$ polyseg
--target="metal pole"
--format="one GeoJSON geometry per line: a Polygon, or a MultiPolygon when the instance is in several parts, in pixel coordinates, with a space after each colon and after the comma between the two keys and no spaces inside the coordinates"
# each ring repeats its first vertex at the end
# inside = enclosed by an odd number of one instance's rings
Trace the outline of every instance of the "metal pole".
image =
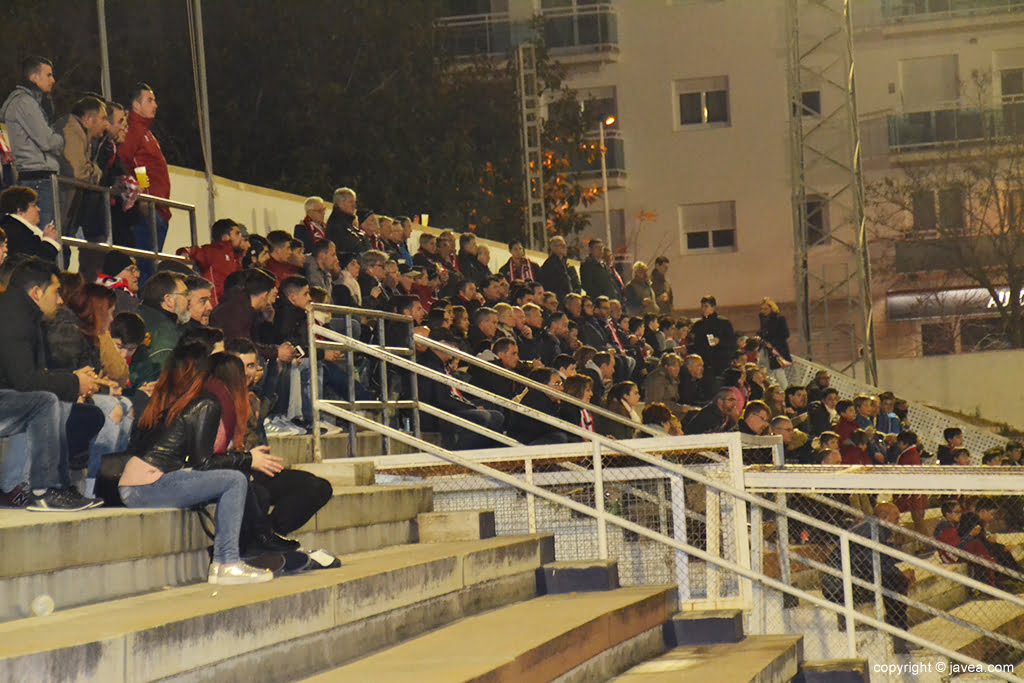
{"type": "Polygon", "coordinates": [[[844,596],[844,610],[846,621],[846,629],[848,653],[849,658],[856,658],[856,628],[853,616],[855,612],[855,605],[853,595],[853,587],[851,577],[850,539],[848,534],[843,533],[840,538],[842,576],[844,596]]]}
{"type": "MultiPolygon", "coordinates": [[[[884,611],[881,591],[876,589],[882,586],[880,554],[876,551],[872,551],[873,577],[873,584],[876,588],[874,601],[875,611],[875,617],[880,621],[884,619],[884,611]]],[[[871,538],[874,542],[879,543],[879,519],[873,516],[870,518],[871,534],[871,538]]]]}
{"type": "MultiPolygon", "coordinates": [[[[536,506],[535,495],[531,492],[527,492],[526,497],[527,510],[528,530],[531,534],[537,533],[536,506]]],[[[533,458],[527,458],[524,460],[525,472],[525,481],[532,486],[534,482],[533,458]]]]}
{"type": "Polygon", "coordinates": [[[322,462],[323,458],[320,425],[320,413],[318,404],[320,400],[318,382],[318,368],[316,348],[317,341],[314,327],[316,323],[312,311],[307,312],[308,356],[310,367],[310,384],[312,415],[313,439],[313,461],[317,463],[322,462]]]}
{"type": "MultiPolygon", "coordinates": [[[[355,377],[354,352],[350,349],[346,351],[346,363],[348,375],[348,397],[353,406],[356,400],[355,393],[355,377]]],[[[349,421],[349,457],[358,457],[357,446],[357,428],[354,422],[349,421]]],[[[346,314],[346,335],[352,339],[352,318],[351,314],[346,314]]]]}
{"type": "Polygon", "coordinates": [[[605,126],[604,121],[599,121],[600,139],[600,146],[602,189],[606,239],[606,246],[610,249],[614,249],[612,242],[612,235],[610,223],[610,209],[609,204],[608,191],[605,137],[605,126]]]}
{"type": "Polygon", "coordinates": [[[101,90],[104,97],[108,102],[112,100],[112,93],[110,77],[107,30],[105,18],[105,0],[97,0],[97,11],[99,39],[101,77],[101,90]]]}
{"type": "MultiPolygon", "coordinates": [[[[751,569],[759,574],[764,574],[763,551],[764,547],[762,511],[759,506],[753,505],[750,510],[750,543],[751,569]]],[[[753,582],[753,607],[750,617],[750,634],[755,635],[765,634],[765,590],[759,582],[753,582]]]]}
{"type": "MultiPolygon", "coordinates": [[[[605,502],[601,455],[601,446],[599,442],[593,440],[593,456],[594,488],[595,502],[594,507],[599,510],[605,511],[605,502]]],[[[597,521],[598,550],[600,559],[608,559],[607,524],[605,520],[599,517],[597,521]]]]}
{"type": "Polygon", "coordinates": [[[63,221],[61,215],[61,211],[59,193],[59,183],[57,174],[52,174],[50,177],[53,212],[53,221],[58,237],[58,241],[61,242],[61,248],[58,249],[57,260],[58,267],[62,269],[67,269],[69,264],[64,263],[63,232],[63,221]]]}
{"type": "MultiPolygon", "coordinates": [[[[381,410],[381,423],[388,423],[389,419],[389,414],[388,406],[390,398],[387,376],[387,363],[382,357],[379,361],[379,367],[381,398],[383,403],[381,410]]],[[[382,349],[386,349],[385,322],[383,318],[378,318],[378,335],[382,349]]],[[[391,439],[386,433],[383,437],[383,450],[384,454],[391,454],[391,439]]]]}
{"type": "Polygon", "coordinates": [[[201,0],[191,0],[194,25],[194,33],[193,56],[197,94],[197,107],[201,127],[200,131],[205,167],[205,172],[207,183],[209,219],[211,224],[216,219],[215,203],[215,193],[212,160],[212,149],[206,67],[202,17],[201,0]]]}
{"type": "MultiPolygon", "coordinates": [[[[724,558],[721,553],[721,500],[719,492],[707,487],[705,497],[705,530],[707,551],[711,556],[724,558]]],[[[711,602],[713,610],[721,596],[721,579],[719,567],[711,563],[705,562],[705,573],[706,597],[711,602]]]]}
{"type": "MultiPolygon", "coordinates": [[[[411,383],[410,390],[411,392],[410,397],[415,406],[413,409],[413,433],[417,438],[421,438],[421,429],[419,407],[418,374],[414,373],[409,373],[411,383]]],[[[415,337],[415,324],[410,320],[409,327],[409,341],[411,356],[412,360],[416,358],[415,337]]]]}

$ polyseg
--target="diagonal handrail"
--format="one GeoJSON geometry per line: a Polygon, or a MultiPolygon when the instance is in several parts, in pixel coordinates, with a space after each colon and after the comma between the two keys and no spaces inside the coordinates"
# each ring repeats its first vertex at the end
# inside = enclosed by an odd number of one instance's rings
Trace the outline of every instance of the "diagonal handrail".
{"type": "MultiPolygon", "coordinates": [[[[396,366],[485,398],[493,403],[575,434],[595,444],[636,458],[676,476],[687,478],[761,509],[770,510],[784,518],[799,521],[837,536],[843,549],[845,573],[849,573],[849,545],[851,541],[865,547],[1002,600],[1024,605],[1020,598],[985,584],[924,562],[919,558],[816,519],[666,461],[660,457],[637,450],[620,442],[583,430],[576,426],[518,404],[441,373],[402,358],[394,357],[379,348],[349,338],[344,340],[352,350],[385,360],[396,366]]],[[[382,425],[339,407],[320,403],[320,409],[387,436],[409,444],[486,476],[597,518],[605,524],[610,521],[655,540],[661,540],[638,530],[646,528],[618,518],[609,520],[605,511],[580,509],[587,507],[570,499],[560,500],[556,494],[546,495],[540,492],[545,490],[517,479],[511,475],[496,476],[497,470],[452,453],[392,428],[382,425]]],[[[845,605],[840,606],[801,591],[799,596],[814,604],[849,616],[849,629],[856,619],[962,661],[970,659],[871,618],[858,614],[852,604],[852,581],[847,586],[845,605]]],[[[716,558],[711,563],[729,569],[747,578],[779,590],[785,584],[703,551],[692,552],[687,544],[672,539],[668,544],[703,559],[716,558]]],[[[700,437],[706,448],[709,441],[758,442],[776,443],[778,438],[741,437],[735,434],[700,437]]],[[[696,437],[678,437],[680,441],[693,441],[696,437]]],[[[852,647],[852,630],[848,634],[852,647]]],[[[329,334],[336,334],[326,330],[317,330],[329,334]]]]}
{"type": "MultiPolygon", "coordinates": [[[[985,663],[869,616],[861,614],[852,606],[852,596],[847,589],[846,605],[839,605],[726,559],[598,508],[592,507],[521,480],[515,476],[469,459],[401,431],[375,422],[355,413],[336,406],[322,405],[321,409],[340,418],[353,421],[364,428],[377,431],[474,472],[601,521],[615,525],[649,539],[669,546],[762,585],[796,597],[828,611],[844,615],[847,619],[850,646],[854,645],[852,635],[855,621],[859,621],[879,630],[913,643],[965,664],[986,667],[985,663]]],[[[842,539],[848,564],[849,557],[848,546],[851,534],[846,530],[836,529],[842,539]]],[[[995,672],[996,676],[1018,683],[1024,683],[1024,679],[1007,672],[995,672]]],[[[767,509],[777,507],[762,499],[749,501],[767,509]]],[[[663,461],[657,465],[671,471],[677,469],[663,461]]],[[[721,483],[722,488],[732,488],[721,483]]],[[[684,473],[689,478],[693,473],[684,473]]]]}

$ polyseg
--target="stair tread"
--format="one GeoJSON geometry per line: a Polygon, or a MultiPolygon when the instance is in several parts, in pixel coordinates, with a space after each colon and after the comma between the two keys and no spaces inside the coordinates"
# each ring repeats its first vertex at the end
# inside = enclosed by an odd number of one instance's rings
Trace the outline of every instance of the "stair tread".
{"type": "MultiPolygon", "coordinates": [[[[1000,600],[978,600],[965,603],[949,610],[950,614],[958,617],[989,630],[995,630],[1007,623],[1024,616],[1024,607],[1000,600]]],[[[940,617],[935,617],[910,628],[911,633],[934,642],[939,642],[951,649],[958,650],[971,644],[983,636],[971,630],[952,623],[940,617]]]]}
{"type": "Polygon", "coordinates": [[[279,598],[296,595],[451,557],[461,558],[476,552],[507,548],[538,539],[541,535],[500,536],[483,540],[394,546],[341,556],[342,567],[279,578],[266,583],[240,586],[223,586],[199,583],[56,612],[46,617],[19,619],[0,624],[0,659],[47,651],[111,639],[168,624],[279,598]]]}
{"type": "Polygon", "coordinates": [[[636,635],[637,623],[630,631],[620,615],[637,611],[646,603],[656,614],[655,620],[641,620],[639,632],[657,626],[668,617],[668,595],[674,595],[674,586],[637,586],[601,592],[546,595],[464,619],[341,667],[327,671],[305,680],[320,683],[345,680],[388,681],[437,681],[470,680],[506,667],[515,668],[517,660],[539,661],[543,667],[561,667],[563,673],[600,651],[636,635]],[[571,661],[566,648],[552,646],[567,643],[563,636],[571,637],[574,632],[597,640],[597,645],[591,644],[592,652],[575,653],[580,661],[571,661]],[[540,658],[561,660],[545,662],[529,656],[538,650],[540,658]]]}
{"type": "Polygon", "coordinates": [[[730,643],[677,647],[659,657],[635,666],[612,680],[621,683],[655,683],[659,681],[703,680],[741,683],[752,680],[778,659],[792,656],[795,670],[802,639],[801,635],[767,635],[763,636],[749,636],[737,643],[730,643]]]}

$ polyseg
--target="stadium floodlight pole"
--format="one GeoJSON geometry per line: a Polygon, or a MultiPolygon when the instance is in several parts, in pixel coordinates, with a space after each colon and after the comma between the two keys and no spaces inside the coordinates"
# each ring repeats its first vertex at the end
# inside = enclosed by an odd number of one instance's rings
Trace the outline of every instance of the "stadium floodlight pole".
{"type": "Polygon", "coordinates": [[[613,125],[616,120],[614,116],[608,116],[607,118],[599,122],[601,166],[602,187],[606,240],[606,245],[609,249],[613,249],[612,242],[612,236],[610,222],[610,211],[608,195],[608,182],[606,156],[607,152],[605,141],[605,126],[613,125]]]}
{"type": "Polygon", "coordinates": [[[98,30],[100,57],[101,77],[101,88],[104,98],[108,101],[112,100],[111,84],[106,22],[105,17],[105,0],[97,0],[96,7],[97,5],[98,30]]]}

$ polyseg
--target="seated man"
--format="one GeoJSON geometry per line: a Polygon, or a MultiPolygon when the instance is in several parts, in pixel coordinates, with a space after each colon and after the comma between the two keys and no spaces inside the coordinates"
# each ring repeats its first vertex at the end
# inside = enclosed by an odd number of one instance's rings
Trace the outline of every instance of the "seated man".
{"type": "MultiPolygon", "coordinates": [[[[958,527],[958,532],[961,539],[961,545],[967,550],[966,544],[971,541],[977,541],[984,549],[990,559],[1000,565],[1019,573],[1023,571],[1019,564],[1010,551],[1003,545],[997,542],[989,536],[986,528],[995,518],[997,506],[993,499],[983,498],[977,502],[974,512],[963,512],[958,527]]],[[[1020,587],[1018,583],[1001,575],[992,584],[1017,593],[1020,587]]]]}
{"type": "Polygon", "coordinates": [[[8,424],[0,423],[0,430],[20,437],[10,444],[0,477],[0,483],[13,501],[21,500],[34,510],[81,510],[101,504],[98,499],[85,498],[71,486],[70,471],[71,456],[83,452],[103,426],[104,414],[98,407],[78,401],[97,392],[100,387],[92,367],[84,367],[74,371],[48,371],[43,320],[55,316],[61,301],[57,268],[53,263],[29,257],[14,269],[7,289],[0,297],[0,318],[6,323],[0,327],[0,408],[6,407],[8,424]],[[27,459],[31,460],[29,481],[31,501],[17,495],[14,491],[25,472],[27,459]],[[26,414],[27,407],[33,407],[37,412],[26,414]]]}
{"type": "Polygon", "coordinates": [[[140,273],[136,260],[132,257],[117,251],[110,251],[103,258],[101,271],[97,273],[96,282],[114,291],[116,296],[115,313],[136,312],[139,306],[139,281],[140,273]]]}
{"type": "Polygon", "coordinates": [[[241,269],[241,249],[244,239],[237,222],[226,218],[215,221],[211,227],[211,244],[179,249],[178,254],[186,256],[194,263],[200,274],[214,285],[213,294],[214,305],[223,295],[225,278],[232,273],[241,269]]]}
{"type": "MultiPolygon", "coordinates": [[[[895,557],[886,553],[879,553],[881,572],[881,587],[904,596],[917,580],[912,569],[900,570],[895,557]]],[[[850,566],[852,576],[873,584],[873,560],[875,551],[851,541],[850,548],[850,566]]],[[[885,623],[906,631],[908,627],[906,603],[897,598],[883,595],[882,600],[885,612],[885,623]]],[[[822,588],[824,597],[830,601],[842,604],[844,600],[843,583],[840,577],[822,573],[822,588]]],[[[875,508],[873,517],[891,524],[898,524],[900,512],[896,506],[890,503],[880,503],[875,508]]],[[[873,519],[867,516],[850,529],[850,533],[867,538],[872,536],[873,519]]],[[[853,585],[854,603],[866,602],[873,599],[873,593],[859,585],[853,585]]],[[[891,530],[878,524],[878,539],[881,544],[894,547],[891,530]]],[[[830,555],[827,564],[833,568],[842,571],[841,549],[837,546],[830,555]]],[[[907,652],[907,643],[898,638],[894,642],[894,651],[907,652]]],[[[846,625],[844,616],[839,614],[839,628],[845,631],[846,625]]]]}
{"type": "MultiPolygon", "coordinates": [[[[251,486],[262,510],[268,517],[274,532],[282,536],[287,536],[300,528],[310,520],[316,512],[328,502],[333,494],[332,486],[328,481],[310,473],[285,467],[273,475],[253,470],[251,486]]],[[[256,349],[250,340],[238,338],[226,343],[225,351],[241,360],[245,368],[246,383],[251,388],[248,395],[250,406],[249,420],[246,429],[244,446],[247,451],[260,446],[267,446],[268,442],[262,426],[265,415],[261,413],[261,401],[251,390],[259,379],[260,365],[256,349]]]]}
{"type": "MultiPolygon", "coordinates": [[[[423,402],[494,431],[501,431],[504,421],[504,415],[497,411],[479,407],[454,386],[423,377],[419,381],[419,400],[423,402]]],[[[491,439],[464,428],[445,424],[442,430],[442,444],[445,448],[463,450],[488,447],[494,444],[491,439]]],[[[451,355],[440,350],[428,349],[419,355],[419,363],[425,367],[447,375],[452,376],[448,364],[451,359],[451,355]]],[[[444,327],[431,332],[431,339],[454,346],[454,338],[444,327]]],[[[421,414],[422,429],[426,431],[436,431],[440,426],[439,419],[432,416],[421,414]]]]}
{"type": "Polygon", "coordinates": [[[150,339],[150,344],[139,349],[133,359],[131,367],[131,383],[136,386],[157,380],[164,363],[177,343],[182,331],[182,326],[189,321],[186,277],[180,273],[161,271],[150,278],[141,290],[141,305],[137,311],[145,323],[150,339]]]}
{"type": "Polygon", "coordinates": [[[684,426],[684,434],[704,434],[734,431],[737,425],[736,420],[736,397],[732,389],[727,387],[718,391],[714,399],[693,416],[684,426]]]}
{"type": "Polygon", "coordinates": [[[662,355],[657,369],[648,374],[643,383],[643,395],[646,403],[663,403],[681,421],[688,410],[678,402],[679,388],[679,377],[681,370],[682,360],[676,353],[670,352],[662,355]]]}
{"type": "Polygon", "coordinates": [[[955,427],[951,427],[943,430],[943,437],[945,444],[939,446],[937,450],[937,464],[942,465],[949,465],[953,464],[953,450],[963,446],[963,438],[962,429],[955,427]]]}
{"type": "Polygon", "coordinates": [[[299,274],[300,268],[292,263],[293,253],[292,244],[293,238],[284,230],[272,230],[266,237],[270,247],[270,258],[267,262],[265,267],[275,278],[278,285],[287,277],[299,274]]]}

